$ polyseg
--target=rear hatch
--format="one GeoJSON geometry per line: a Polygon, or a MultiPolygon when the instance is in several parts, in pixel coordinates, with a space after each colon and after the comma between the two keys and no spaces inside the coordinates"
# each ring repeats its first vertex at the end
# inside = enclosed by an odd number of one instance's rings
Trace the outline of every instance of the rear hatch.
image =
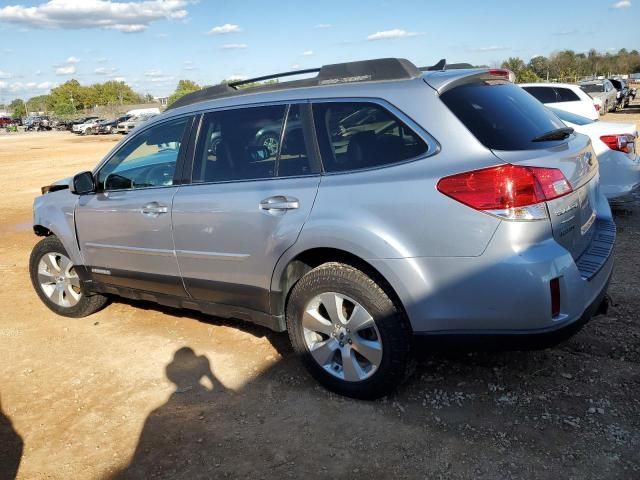
{"type": "Polygon", "coordinates": [[[478,74],[452,84],[450,88],[440,88],[441,99],[481,143],[491,150],[498,160],[518,166],[549,168],[560,170],[572,188],[571,192],[546,202],[554,237],[576,259],[584,252],[591,242],[595,229],[598,184],[597,175],[598,165],[589,137],[571,132],[559,118],[521,88],[505,80],[493,77],[490,70],[484,75],[478,74]]]}

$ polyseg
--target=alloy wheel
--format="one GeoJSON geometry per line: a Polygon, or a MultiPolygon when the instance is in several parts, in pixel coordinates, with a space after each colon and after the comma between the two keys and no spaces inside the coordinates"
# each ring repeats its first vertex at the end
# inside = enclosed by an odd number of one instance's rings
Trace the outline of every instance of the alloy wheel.
{"type": "Polygon", "coordinates": [[[80,300],[82,296],[80,284],[80,280],[70,259],[61,253],[51,252],[44,255],[40,260],[38,266],[38,282],[42,291],[52,302],[61,307],[69,308],[75,306],[80,300]]]}
{"type": "Polygon", "coordinates": [[[381,364],[383,351],[381,337],[373,318],[361,304],[345,295],[334,292],[326,292],[316,296],[306,306],[302,320],[303,333],[306,345],[313,359],[330,374],[342,380],[353,382],[365,380],[374,374],[381,364]]]}

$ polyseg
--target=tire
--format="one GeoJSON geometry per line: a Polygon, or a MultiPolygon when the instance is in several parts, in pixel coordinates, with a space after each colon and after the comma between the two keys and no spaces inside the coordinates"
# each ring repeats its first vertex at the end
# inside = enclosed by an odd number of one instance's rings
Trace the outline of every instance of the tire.
{"type": "Polygon", "coordinates": [[[29,268],[32,284],[42,302],[51,310],[59,315],[68,317],[77,318],[88,316],[103,308],[108,302],[107,297],[97,294],[90,294],[81,287],[78,277],[64,247],[58,238],[54,236],[49,236],[37,243],[33,249],[30,257],[29,268]],[[42,280],[50,281],[46,288],[41,284],[42,280]],[[55,278],[65,277],[65,281],[59,282],[55,278]],[[64,294],[57,295],[60,290],[64,290],[64,294]],[[75,294],[70,293],[72,287],[75,294]],[[57,267],[57,271],[53,268],[46,267],[57,267]],[[63,300],[57,302],[53,299],[63,300]]]}
{"type": "Polygon", "coordinates": [[[287,301],[286,316],[287,327],[294,351],[299,354],[303,363],[312,376],[327,389],[346,396],[362,399],[375,399],[393,392],[407,376],[410,359],[411,330],[402,309],[394,303],[380,285],[362,271],[349,265],[340,263],[325,263],[307,273],[294,286],[287,301]],[[323,300],[343,297],[342,301],[332,303],[346,306],[341,310],[343,318],[333,323],[323,300]],[[366,358],[360,352],[368,353],[366,358]],[[351,365],[347,370],[343,365],[351,365]],[[347,329],[351,325],[354,331],[347,329]]]}

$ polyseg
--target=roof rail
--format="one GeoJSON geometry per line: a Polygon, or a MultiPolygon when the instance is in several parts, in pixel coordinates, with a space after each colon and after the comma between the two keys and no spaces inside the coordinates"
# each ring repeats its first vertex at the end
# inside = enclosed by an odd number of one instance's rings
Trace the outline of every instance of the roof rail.
{"type": "Polygon", "coordinates": [[[169,106],[167,110],[184,106],[208,100],[232,96],[246,92],[259,92],[285,89],[359,82],[376,81],[406,80],[419,77],[423,74],[415,65],[406,59],[393,58],[378,59],[327,65],[320,68],[308,69],[269,75],[208,87],[192,93],[185,95],[169,106]],[[236,87],[256,82],[316,72],[317,76],[311,78],[263,85],[254,86],[240,90],[236,87]]]}

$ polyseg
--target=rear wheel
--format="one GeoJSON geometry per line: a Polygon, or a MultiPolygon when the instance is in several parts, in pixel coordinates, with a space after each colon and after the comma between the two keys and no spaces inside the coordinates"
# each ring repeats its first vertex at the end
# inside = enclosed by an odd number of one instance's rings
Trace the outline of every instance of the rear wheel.
{"type": "Polygon", "coordinates": [[[393,391],[405,379],[409,361],[410,329],[402,311],[379,285],[363,272],[349,265],[338,263],[326,263],[307,273],[293,288],[287,304],[287,325],[293,348],[301,357],[304,364],[313,377],[328,389],[347,396],[364,399],[378,398],[393,391]]]}
{"type": "Polygon", "coordinates": [[[84,317],[96,312],[105,306],[108,301],[106,297],[97,294],[89,295],[82,288],[78,274],[64,247],[58,238],[54,236],[49,236],[38,242],[31,253],[29,266],[31,281],[36,292],[45,305],[57,314],[69,317],[84,317]]]}

